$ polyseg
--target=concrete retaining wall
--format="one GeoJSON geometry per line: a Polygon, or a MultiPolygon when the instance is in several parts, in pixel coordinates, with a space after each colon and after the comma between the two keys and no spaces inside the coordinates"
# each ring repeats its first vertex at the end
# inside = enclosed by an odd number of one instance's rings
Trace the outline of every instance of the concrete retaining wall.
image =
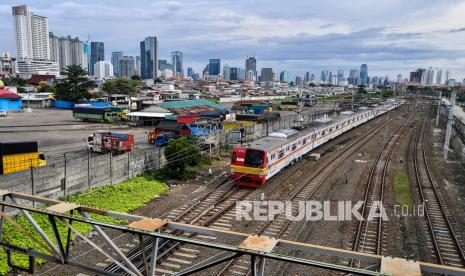
{"type": "Polygon", "coordinates": [[[114,184],[138,175],[147,170],[159,168],[166,163],[163,154],[163,149],[154,148],[149,150],[139,151],[135,151],[116,156],[111,156],[111,154],[67,154],[63,157],[55,158],[47,163],[47,167],[36,168],[7,175],[0,175],[0,189],[4,189],[23,193],[43,196],[51,198],[62,198],[90,188],[100,186],[104,184],[114,184]]]}

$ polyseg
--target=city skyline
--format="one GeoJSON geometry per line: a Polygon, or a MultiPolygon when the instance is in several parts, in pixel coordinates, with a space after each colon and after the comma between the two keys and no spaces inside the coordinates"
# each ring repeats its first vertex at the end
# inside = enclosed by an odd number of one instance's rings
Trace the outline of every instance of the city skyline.
{"type": "MultiPolygon", "coordinates": [[[[318,76],[322,69],[333,71],[341,69],[347,72],[365,63],[370,66],[370,75],[390,76],[393,80],[398,73],[404,76],[416,68],[438,67],[451,72],[451,77],[461,79],[465,73],[463,66],[465,53],[462,47],[465,29],[460,16],[465,9],[465,1],[449,1],[445,3],[426,1],[407,3],[400,1],[372,4],[368,1],[342,3],[333,1],[300,3],[295,1],[289,3],[289,11],[281,11],[275,2],[263,6],[261,11],[252,13],[244,10],[243,5],[230,5],[224,1],[218,3],[200,2],[194,7],[183,1],[170,1],[153,4],[148,1],[139,1],[127,8],[125,17],[121,18],[118,9],[109,6],[103,1],[86,1],[59,3],[55,1],[7,1],[0,5],[0,30],[4,36],[0,47],[16,56],[11,10],[11,6],[25,4],[35,13],[48,17],[50,32],[66,35],[101,42],[105,43],[105,60],[110,61],[111,51],[121,51],[130,56],[138,56],[140,39],[149,36],[157,36],[159,43],[159,59],[170,59],[170,51],[182,51],[185,66],[193,67],[194,71],[201,72],[210,58],[220,58],[222,64],[243,68],[245,57],[254,55],[257,59],[257,68],[270,67],[277,72],[284,70],[289,72],[291,79],[308,71],[318,76]],[[176,24],[161,22],[169,16],[176,16],[176,24]],[[206,16],[200,18],[193,15],[203,9],[206,16]],[[311,9],[319,4],[323,9],[311,9]],[[220,8],[228,6],[228,12],[220,8]],[[441,42],[447,39],[447,45],[441,42]]],[[[249,5],[262,5],[261,0],[249,5]]]]}

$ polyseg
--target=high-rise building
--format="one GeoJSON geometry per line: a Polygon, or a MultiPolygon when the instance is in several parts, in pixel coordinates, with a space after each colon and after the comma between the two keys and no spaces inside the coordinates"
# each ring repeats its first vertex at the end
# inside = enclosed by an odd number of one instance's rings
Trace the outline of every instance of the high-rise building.
{"type": "Polygon", "coordinates": [[[256,61],[255,57],[248,57],[246,60],[245,66],[246,78],[248,80],[255,80],[257,75],[257,72],[256,61]],[[253,74],[253,79],[249,78],[249,72],[252,72],[253,74]]]}
{"type": "Polygon", "coordinates": [[[194,73],[194,72],[192,67],[188,67],[187,70],[187,76],[190,78],[192,78],[192,76],[194,73]]]}
{"type": "Polygon", "coordinates": [[[230,69],[231,69],[228,64],[225,64],[223,68],[223,79],[228,81],[233,79],[230,78],[231,75],[231,71],[230,69]]]}
{"type": "Polygon", "coordinates": [[[42,16],[36,15],[29,11],[26,5],[19,6],[12,6],[12,12],[14,25],[18,65],[18,70],[22,77],[27,78],[34,74],[50,74],[59,75],[58,63],[50,60],[50,45],[48,27],[48,19],[42,16]]]}
{"type": "MultiPolygon", "coordinates": [[[[94,72],[93,73],[95,63],[100,62],[98,61],[103,61],[105,60],[104,49],[104,43],[102,42],[91,42],[91,63],[90,61],[92,72],[90,72],[90,75],[95,75],[94,72]]],[[[113,76],[113,71],[112,74],[113,76]]]]}
{"type": "Polygon", "coordinates": [[[280,82],[283,82],[288,83],[289,81],[289,75],[287,71],[281,71],[280,74],[280,82]]]}
{"type": "Polygon", "coordinates": [[[133,56],[124,56],[119,59],[119,67],[120,71],[119,76],[122,77],[130,78],[135,75],[135,60],[133,56]]]}
{"type": "Polygon", "coordinates": [[[338,70],[337,77],[337,85],[342,86],[344,81],[344,71],[342,70],[338,70]]]}
{"type": "Polygon", "coordinates": [[[302,85],[303,83],[302,77],[300,76],[296,76],[295,81],[295,85],[302,85]]]}
{"type": "Polygon", "coordinates": [[[117,51],[113,52],[112,51],[111,62],[113,66],[113,72],[115,76],[120,77],[120,61],[122,57],[123,59],[123,52],[117,51]]]}
{"type": "Polygon", "coordinates": [[[425,69],[418,68],[416,71],[412,72],[410,72],[410,82],[417,83],[421,83],[423,75],[424,75],[425,69]]]}
{"type": "Polygon", "coordinates": [[[359,80],[361,85],[368,85],[368,68],[366,64],[362,64],[360,68],[360,78],[359,80]]]}
{"type": "Polygon", "coordinates": [[[306,72],[304,78],[305,83],[309,83],[310,81],[310,72],[306,72]]]}
{"type": "Polygon", "coordinates": [[[83,42],[78,38],[73,38],[70,36],[63,37],[59,37],[55,36],[52,32],[49,33],[50,45],[50,57],[52,61],[58,62],[61,73],[64,73],[67,67],[71,65],[81,65],[84,69],[88,70],[88,66],[89,62],[88,59],[89,53],[88,44],[83,42]]]}
{"type": "Polygon", "coordinates": [[[238,68],[238,81],[244,81],[246,76],[245,69],[241,68],[238,68]]]}
{"type": "Polygon", "coordinates": [[[328,83],[329,81],[329,74],[330,74],[328,70],[322,70],[321,72],[320,81],[323,83],[328,83]]]}
{"type": "Polygon", "coordinates": [[[211,76],[216,76],[220,75],[220,66],[221,64],[220,59],[209,59],[208,75],[211,76]]]}
{"type": "Polygon", "coordinates": [[[351,69],[349,73],[348,82],[348,84],[355,85],[359,84],[358,83],[359,75],[359,71],[356,69],[351,69]]]}
{"type": "Polygon", "coordinates": [[[235,81],[239,80],[239,68],[235,67],[231,67],[230,70],[230,79],[231,81],[235,81]]]}
{"type": "Polygon", "coordinates": [[[158,59],[158,68],[161,72],[166,70],[170,70],[173,71],[173,65],[169,63],[168,62],[168,61],[164,59],[160,59],[159,61],[158,59]]]}
{"type": "Polygon", "coordinates": [[[141,79],[153,79],[158,77],[158,48],[157,37],[153,36],[144,38],[146,39],[140,42],[141,58],[141,79]]]}
{"type": "Polygon", "coordinates": [[[106,61],[99,61],[95,63],[93,67],[94,77],[101,79],[108,78],[113,76],[113,67],[111,63],[106,61]]]}
{"type": "Polygon", "coordinates": [[[261,71],[261,82],[269,82],[273,81],[273,72],[272,68],[262,68],[261,71]]]}
{"type": "Polygon", "coordinates": [[[13,6],[12,8],[16,38],[17,50],[17,55],[18,59],[25,59],[48,60],[50,59],[49,52],[49,40],[48,21],[47,17],[36,15],[29,11],[26,5],[22,5],[20,6],[13,6]]]}
{"type": "MultiPolygon", "coordinates": [[[[91,45],[90,41],[84,41],[83,44],[83,51],[87,64],[85,68],[87,70],[88,74],[89,75],[90,75],[91,69],[89,68],[93,67],[91,65],[91,45]]],[[[83,65],[84,67],[84,64],[83,65]]]]}
{"type": "Polygon", "coordinates": [[[173,67],[173,70],[174,76],[179,78],[184,76],[183,73],[183,53],[180,51],[174,51],[172,52],[171,53],[171,63],[173,67]]]}
{"type": "Polygon", "coordinates": [[[443,73],[442,69],[438,69],[437,71],[436,78],[436,84],[442,84],[442,79],[443,73]]]}
{"type": "Polygon", "coordinates": [[[140,56],[136,56],[135,59],[135,75],[140,76],[141,72],[140,69],[141,71],[141,58],[140,56]]]}

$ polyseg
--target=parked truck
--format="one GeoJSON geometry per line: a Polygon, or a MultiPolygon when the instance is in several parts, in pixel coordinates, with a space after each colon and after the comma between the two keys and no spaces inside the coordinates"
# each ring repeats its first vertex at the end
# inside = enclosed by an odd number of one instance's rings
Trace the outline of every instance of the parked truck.
{"type": "Polygon", "coordinates": [[[80,119],[84,121],[94,122],[107,123],[113,123],[119,120],[118,112],[120,111],[114,109],[111,107],[98,107],[78,106],[73,107],[73,118],[80,119]]]}
{"type": "Polygon", "coordinates": [[[119,154],[133,150],[134,144],[134,135],[132,134],[121,133],[100,131],[88,136],[87,141],[87,146],[90,151],[95,152],[102,153],[106,153],[110,152],[114,154],[119,154]]]}
{"type": "Polygon", "coordinates": [[[44,166],[46,165],[46,161],[45,157],[43,153],[38,151],[38,145],[36,141],[30,142],[0,142],[0,174],[8,174],[29,169],[32,168],[44,166]]]}

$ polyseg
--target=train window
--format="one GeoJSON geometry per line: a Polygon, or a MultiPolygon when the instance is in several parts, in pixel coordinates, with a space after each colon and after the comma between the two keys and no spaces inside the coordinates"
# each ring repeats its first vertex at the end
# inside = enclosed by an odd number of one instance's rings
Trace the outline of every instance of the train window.
{"type": "Polygon", "coordinates": [[[296,143],[292,145],[292,151],[293,151],[297,148],[297,144],[296,143]]]}
{"type": "Polygon", "coordinates": [[[278,154],[278,159],[282,158],[284,155],[284,150],[281,150],[278,154]]]}
{"type": "Polygon", "coordinates": [[[339,125],[337,125],[336,128],[337,130],[339,127],[339,125]]]}
{"type": "Polygon", "coordinates": [[[304,138],[303,140],[303,144],[304,146],[307,142],[307,138],[304,138]]]}
{"type": "Polygon", "coordinates": [[[289,151],[289,146],[287,146],[286,149],[286,151],[289,151]]]}
{"type": "Polygon", "coordinates": [[[324,131],[322,131],[322,135],[324,136],[326,132],[324,131]]]}
{"type": "Polygon", "coordinates": [[[251,167],[260,167],[263,165],[264,161],[264,152],[262,151],[250,149],[247,149],[246,152],[245,161],[245,165],[251,167]]]}
{"type": "Polygon", "coordinates": [[[271,160],[274,160],[275,158],[275,154],[274,152],[271,156],[271,160]]]}

